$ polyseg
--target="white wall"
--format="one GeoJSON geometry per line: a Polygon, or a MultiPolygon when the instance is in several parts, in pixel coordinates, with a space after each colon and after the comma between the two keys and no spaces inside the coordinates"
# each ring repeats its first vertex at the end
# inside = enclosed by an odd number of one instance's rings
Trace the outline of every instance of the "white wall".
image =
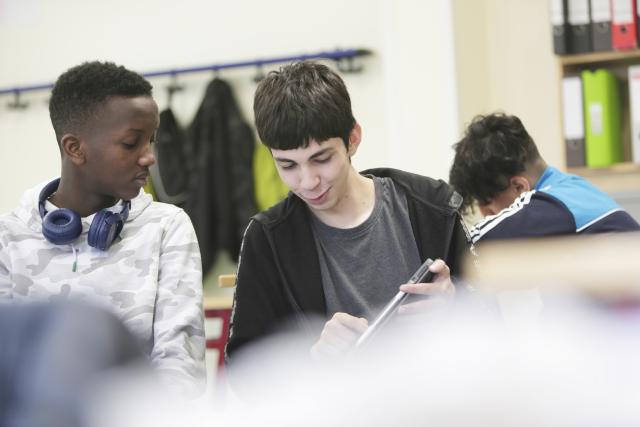
{"type": "Polygon", "coordinates": [[[387,140],[389,144],[389,158],[392,165],[438,178],[447,179],[450,165],[453,159],[451,146],[457,135],[458,114],[457,107],[454,34],[451,2],[440,0],[406,1],[385,1],[383,6],[384,20],[385,88],[385,118],[387,125],[387,140]]]}
{"type": "Polygon", "coordinates": [[[454,36],[455,40],[457,84],[458,88],[459,124],[461,134],[473,117],[479,114],[489,112],[490,86],[489,66],[488,47],[489,41],[486,15],[489,7],[489,3],[496,0],[453,0],[454,25],[456,29],[454,36]]]}
{"type": "Polygon", "coordinates": [[[557,58],[553,54],[548,0],[453,0],[456,44],[460,115],[460,124],[462,129],[475,115],[500,110],[519,116],[538,146],[542,155],[548,163],[560,168],[565,168],[560,112],[560,89],[557,58]]]}
{"type": "MultiPolygon", "coordinates": [[[[140,72],[328,50],[336,48],[365,47],[373,50],[376,56],[363,60],[365,72],[344,76],[351,93],[354,112],[364,129],[364,142],[354,161],[356,167],[392,166],[437,177],[446,177],[451,158],[450,146],[457,135],[457,117],[450,0],[415,1],[411,0],[326,0],[322,2],[297,0],[248,1],[184,0],[180,1],[124,0],[97,1],[93,0],[1,0],[0,8],[0,88],[51,82],[64,70],[85,60],[111,60],[140,72]]],[[[59,156],[46,105],[46,92],[24,95],[31,105],[24,111],[9,110],[6,106],[11,97],[0,98],[0,213],[12,209],[25,188],[59,173],[59,156]]],[[[189,122],[212,75],[205,73],[179,77],[188,89],[175,95],[173,108],[184,124],[189,122]]],[[[255,69],[227,70],[220,75],[231,82],[248,120],[252,120],[251,109],[255,69]]],[[[168,79],[152,79],[155,96],[161,107],[166,105],[165,85],[168,79]]]]}

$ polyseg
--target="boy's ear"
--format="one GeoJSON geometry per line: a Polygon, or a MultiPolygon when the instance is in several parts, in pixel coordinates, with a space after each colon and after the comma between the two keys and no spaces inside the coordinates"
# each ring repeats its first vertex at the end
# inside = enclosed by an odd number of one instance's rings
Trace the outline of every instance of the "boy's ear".
{"type": "Polygon", "coordinates": [[[349,156],[353,156],[356,152],[361,141],[362,134],[362,130],[360,125],[356,122],[353,128],[350,133],[349,137],[348,152],[349,156]]]}
{"type": "Polygon", "coordinates": [[[72,134],[65,134],[61,139],[60,143],[61,149],[64,155],[68,157],[74,164],[79,165],[85,162],[85,158],[84,147],[82,141],[76,136],[72,134]]]}
{"type": "Polygon", "coordinates": [[[521,175],[517,175],[510,178],[510,183],[511,187],[515,190],[518,195],[522,194],[524,192],[530,191],[532,187],[527,178],[521,175]]]}

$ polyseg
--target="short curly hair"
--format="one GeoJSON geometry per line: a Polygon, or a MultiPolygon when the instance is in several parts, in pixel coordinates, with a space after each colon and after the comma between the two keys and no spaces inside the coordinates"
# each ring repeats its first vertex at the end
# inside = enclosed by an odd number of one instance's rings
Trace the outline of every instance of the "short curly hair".
{"type": "Polygon", "coordinates": [[[59,76],[53,88],[49,104],[50,118],[59,144],[63,134],[76,131],[92,117],[98,107],[110,97],[117,96],[129,97],[152,96],[152,86],[146,79],[139,74],[110,62],[91,61],[83,63],[68,70],[59,76]]]}
{"type": "Polygon", "coordinates": [[[261,81],[256,90],[254,101],[255,122],[258,133],[263,144],[272,149],[286,150],[307,147],[311,139],[320,142],[337,136],[342,139],[346,147],[348,147],[349,136],[356,122],[352,112],[350,96],[344,83],[340,76],[325,65],[309,61],[303,61],[284,66],[278,71],[272,71],[261,81]]]}
{"type": "Polygon", "coordinates": [[[454,161],[450,171],[449,183],[464,197],[463,208],[467,210],[472,207],[474,202],[485,204],[507,188],[512,177],[522,173],[532,164],[541,157],[533,140],[518,117],[501,113],[494,113],[486,116],[476,116],[466,130],[463,138],[453,146],[455,153],[454,161]]]}

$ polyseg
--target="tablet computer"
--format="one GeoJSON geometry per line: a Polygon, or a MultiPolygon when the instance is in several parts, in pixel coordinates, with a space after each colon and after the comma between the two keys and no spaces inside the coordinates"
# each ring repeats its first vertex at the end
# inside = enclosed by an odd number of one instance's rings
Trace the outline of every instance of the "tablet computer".
{"type": "MultiPolygon", "coordinates": [[[[400,306],[410,294],[401,291],[400,290],[382,310],[378,316],[374,321],[360,337],[354,346],[360,347],[371,339],[392,317],[400,306]]],[[[423,283],[432,282],[434,274],[428,269],[434,261],[432,259],[428,258],[411,277],[407,283],[423,283]]]]}

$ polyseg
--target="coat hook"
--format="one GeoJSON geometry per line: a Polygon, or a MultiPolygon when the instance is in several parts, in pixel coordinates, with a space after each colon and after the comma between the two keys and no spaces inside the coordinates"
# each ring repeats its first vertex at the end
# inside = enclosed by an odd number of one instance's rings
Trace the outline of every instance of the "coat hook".
{"type": "Polygon", "coordinates": [[[264,79],[265,75],[263,68],[262,63],[258,62],[256,65],[257,69],[256,68],[256,73],[253,79],[254,82],[257,83],[264,79]]]}
{"type": "Polygon", "coordinates": [[[28,107],[28,103],[20,100],[21,93],[19,90],[15,90],[14,93],[14,99],[13,101],[8,103],[7,106],[11,109],[22,110],[27,108],[28,107]]]}
{"type": "Polygon", "coordinates": [[[171,80],[169,84],[166,89],[167,89],[168,102],[168,106],[171,107],[174,92],[178,92],[184,90],[184,86],[179,84],[177,80],[177,73],[173,72],[171,74],[171,80]]]}
{"type": "Polygon", "coordinates": [[[336,64],[339,71],[345,73],[357,73],[361,72],[364,68],[362,64],[355,64],[355,57],[344,57],[336,60],[336,64]]]}

